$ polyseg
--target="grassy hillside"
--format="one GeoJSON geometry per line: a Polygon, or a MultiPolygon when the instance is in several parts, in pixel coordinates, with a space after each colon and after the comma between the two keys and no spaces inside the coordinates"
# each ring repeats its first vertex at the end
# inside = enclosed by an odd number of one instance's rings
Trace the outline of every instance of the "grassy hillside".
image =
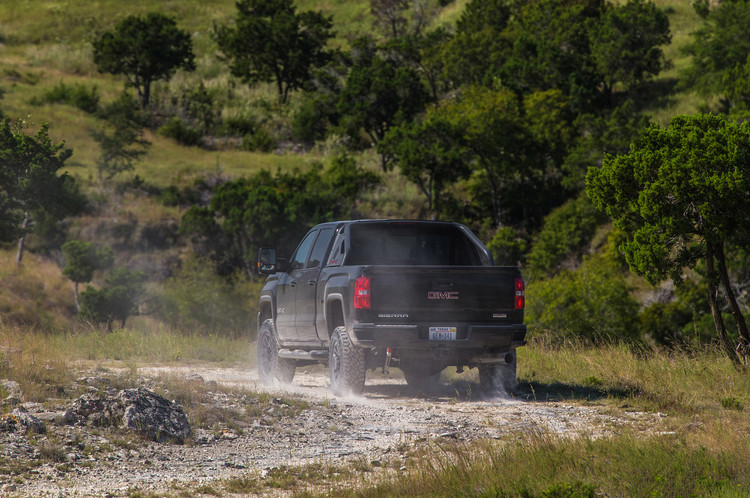
{"type": "MultiPolygon", "coordinates": [[[[194,0],[161,2],[156,10],[152,2],[134,0],[126,2],[108,1],[88,2],[76,0],[66,2],[3,2],[0,6],[0,84],[3,95],[0,107],[11,116],[27,117],[31,124],[50,123],[52,136],[64,142],[75,151],[69,163],[71,172],[84,181],[90,176],[99,151],[89,132],[101,124],[89,115],[70,106],[54,104],[31,105],[30,101],[41,96],[59,83],[96,86],[103,102],[110,101],[122,91],[122,79],[98,73],[93,62],[90,42],[96,34],[111,28],[126,16],[159,10],[175,16],[180,27],[192,32],[198,70],[191,74],[178,74],[168,85],[173,88],[200,83],[220,94],[232,94],[234,100],[221,108],[223,115],[242,114],[264,114],[263,108],[271,106],[270,113],[277,112],[273,90],[269,85],[251,89],[230,77],[224,65],[218,60],[216,47],[210,35],[214,23],[229,23],[235,12],[234,1],[199,2],[194,0]]],[[[261,168],[303,167],[320,158],[320,153],[298,154],[259,154],[237,150],[209,151],[178,146],[172,140],[157,136],[148,136],[154,145],[135,172],[158,186],[185,182],[209,172],[221,171],[230,175],[242,175],[261,168]]],[[[372,30],[368,2],[303,0],[297,3],[300,9],[318,9],[333,17],[336,34],[335,45],[344,46],[354,35],[372,30]]],[[[699,21],[688,0],[673,1],[657,0],[656,4],[669,13],[674,42],[664,50],[674,66],[658,78],[667,86],[673,84],[678,71],[686,65],[687,59],[680,51],[699,21]]],[[[666,123],[673,114],[695,112],[701,104],[692,95],[677,94],[648,112],[659,122],[666,123]]],[[[451,25],[460,14],[467,0],[457,0],[439,11],[433,23],[451,25]]]]}
{"type": "MultiPolygon", "coordinates": [[[[697,29],[700,24],[701,20],[692,6],[693,2],[684,0],[677,1],[661,0],[655,0],[655,4],[669,14],[670,27],[672,35],[672,43],[663,48],[666,58],[671,61],[672,66],[660,74],[657,81],[667,88],[672,88],[677,80],[679,72],[688,66],[690,58],[682,52],[682,48],[691,41],[691,33],[697,29]]],[[[692,114],[698,112],[704,103],[700,97],[688,92],[679,92],[661,101],[659,107],[647,109],[653,120],[662,125],[666,125],[673,116],[680,114],[692,114]]]]}
{"type": "MultiPolygon", "coordinates": [[[[235,146],[218,145],[212,149],[182,146],[149,130],[146,137],[152,144],[133,172],[117,176],[116,182],[103,186],[96,182],[99,147],[90,134],[104,125],[100,119],[70,105],[44,103],[44,96],[57,85],[79,85],[97,90],[102,105],[112,101],[122,92],[123,79],[98,72],[92,60],[91,40],[129,15],[160,11],[176,17],[178,26],[192,33],[197,69],[192,73],[178,72],[170,82],[155,84],[154,98],[175,96],[182,89],[204,85],[214,98],[214,110],[223,118],[234,117],[249,118],[284,135],[300,99],[294,94],[288,107],[279,106],[273,86],[265,84],[250,88],[229,75],[225,64],[219,60],[211,32],[214,25],[230,23],[235,13],[235,0],[204,2],[197,0],[174,0],[155,3],[143,0],[117,1],[113,0],[50,2],[34,1],[24,2],[0,2],[0,107],[8,116],[25,118],[30,133],[42,122],[50,123],[50,135],[73,149],[73,156],[65,165],[89,194],[93,210],[71,222],[69,238],[80,238],[117,246],[117,262],[158,273],[167,259],[178,260],[187,252],[184,246],[144,250],[138,246],[138,235],[143,228],[177,227],[184,208],[164,205],[158,198],[158,189],[174,185],[183,188],[206,176],[226,178],[247,175],[262,169],[304,169],[317,162],[325,162],[341,148],[335,139],[320,143],[311,150],[300,152],[284,143],[273,153],[252,152],[235,146]],[[146,183],[147,188],[124,186],[135,174],[146,183]],[[125,232],[135,237],[118,238],[116,234],[125,232]]],[[[359,202],[359,210],[369,217],[417,217],[424,207],[424,196],[395,170],[384,176],[381,187],[364,195],[359,202]]],[[[324,0],[297,0],[298,9],[318,9],[333,18],[336,37],[331,44],[345,48],[353,37],[373,30],[369,1],[324,0]]],[[[672,44],[664,50],[674,65],[659,77],[663,91],[672,89],[679,70],[689,62],[680,50],[700,21],[688,0],[656,0],[656,4],[669,14],[672,31],[672,44]]],[[[57,306],[57,297],[38,301],[49,303],[50,318],[31,320],[37,312],[12,294],[3,295],[5,309],[24,310],[13,313],[45,326],[69,322],[71,310],[57,306]]],[[[676,113],[694,113],[702,103],[691,94],[677,93],[659,101],[659,106],[646,111],[657,121],[664,124],[676,113]]],[[[433,24],[452,26],[469,0],[456,0],[436,10],[433,24]]],[[[358,163],[379,171],[378,159],[371,150],[358,154],[358,163]]],[[[0,263],[5,274],[13,274],[12,245],[5,246],[8,255],[0,263]]],[[[38,267],[49,264],[52,274],[56,265],[42,259],[29,259],[26,265],[38,267]]],[[[26,287],[35,288],[36,284],[29,280],[26,287]]]]}

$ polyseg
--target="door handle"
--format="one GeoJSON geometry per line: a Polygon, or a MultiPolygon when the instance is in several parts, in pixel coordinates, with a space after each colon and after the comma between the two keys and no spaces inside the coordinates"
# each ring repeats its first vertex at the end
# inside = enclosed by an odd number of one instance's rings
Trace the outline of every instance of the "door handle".
{"type": "Polygon", "coordinates": [[[289,281],[289,286],[294,287],[296,287],[296,281],[291,281],[290,283],[289,281]]]}
{"type": "Polygon", "coordinates": [[[313,286],[311,285],[315,285],[316,281],[314,280],[308,280],[308,285],[313,286]]]}

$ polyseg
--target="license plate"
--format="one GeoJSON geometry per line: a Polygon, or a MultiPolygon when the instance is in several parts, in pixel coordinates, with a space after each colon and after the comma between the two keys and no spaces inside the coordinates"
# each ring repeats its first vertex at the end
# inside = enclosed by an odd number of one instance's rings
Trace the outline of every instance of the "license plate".
{"type": "Polygon", "coordinates": [[[442,341],[456,341],[456,327],[444,327],[429,327],[429,340],[442,341]]]}

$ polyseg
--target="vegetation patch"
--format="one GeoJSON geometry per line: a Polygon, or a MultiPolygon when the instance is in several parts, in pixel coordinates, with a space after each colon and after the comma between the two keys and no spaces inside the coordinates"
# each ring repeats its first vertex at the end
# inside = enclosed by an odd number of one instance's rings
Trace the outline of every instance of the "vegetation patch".
{"type": "MultiPolygon", "coordinates": [[[[403,474],[384,478],[376,485],[357,488],[357,496],[427,496],[436,494],[455,496],[475,495],[492,496],[596,496],[601,494],[636,496],[680,496],[714,494],[743,494],[750,488],[746,473],[748,469],[748,453],[732,454],[692,446],[678,439],[660,436],[647,438],[627,434],[596,440],[579,439],[562,440],[549,435],[525,436],[522,442],[500,444],[483,442],[472,445],[437,446],[403,474]]],[[[349,496],[350,491],[335,487],[334,496],[349,496]]]]}

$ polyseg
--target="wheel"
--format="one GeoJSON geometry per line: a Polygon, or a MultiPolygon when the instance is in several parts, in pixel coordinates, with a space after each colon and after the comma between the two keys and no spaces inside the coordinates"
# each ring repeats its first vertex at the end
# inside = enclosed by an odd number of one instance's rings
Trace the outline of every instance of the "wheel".
{"type": "Polygon", "coordinates": [[[510,363],[503,363],[480,365],[479,369],[480,385],[484,391],[491,394],[502,393],[510,394],[516,389],[517,377],[517,364],[515,352],[513,352],[513,361],[510,363]]]}
{"type": "Polygon", "coordinates": [[[291,383],[295,373],[296,365],[294,360],[278,357],[278,344],[272,319],[267,319],[262,324],[258,334],[257,345],[257,367],[261,384],[266,385],[272,385],[276,379],[285,384],[291,383]]]}
{"type": "Polygon", "coordinates": [[[336,396],[355,395],[361,394],[364,388],[365,378],[364,350],[353,345],[345,327],[337,327],[332,334],[329,352],[329,367],[331,390],[336,396]]]}
{"type": "Polygon", "coordinates": [[[427,393],[433,391],[438,387],[442,370],[444,369],[444,365],[422,364],[404,363],[400,367],[409,386],[417,390],[427,393]]]}

